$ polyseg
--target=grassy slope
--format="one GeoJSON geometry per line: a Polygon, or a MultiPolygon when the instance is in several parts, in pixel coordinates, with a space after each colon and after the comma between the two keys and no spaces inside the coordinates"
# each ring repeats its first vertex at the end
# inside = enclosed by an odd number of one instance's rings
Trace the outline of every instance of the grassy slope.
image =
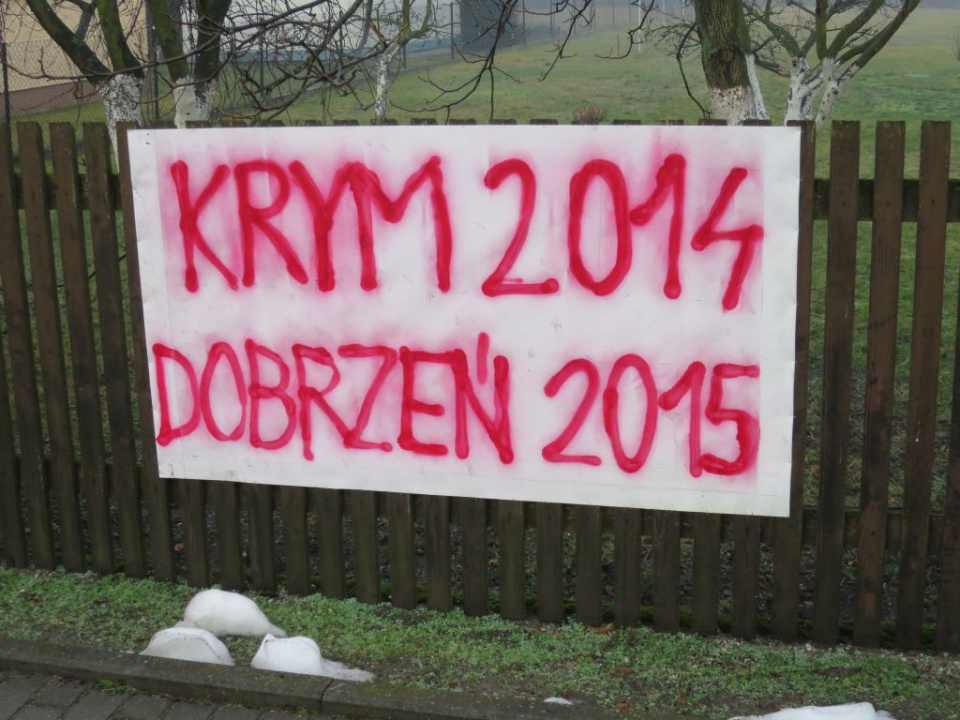
{"type": "MultiPolygon", "coordinates": [[[[572,622],[560,627],[502,621],[495,617],[470,619],[460,613],[412,612],[313,596],[306,598],[256,598],[271,620],[292,634],[316,638],[326,656],[375,671],[382,682],[540,700],[553,695],[566,695],[575,701],[612,707],[622,703],[625,719],[645,711],[659,714],[671,711],[716,718],[775,709],[778,705],[829,704],[870,701],[893,712],[901,720],[960,718],[960,660],[841,649],[825,650],[693,636],[657,635],[643,628],[600,632],[572,622]]],[[[120,578],[0,570],[0,609],[6,636],[135,652],[145,647],[152,633],[179,620],[190,591],[185,587],[120,578]]],[[[236,660],[247,663],[257,648],[257,639],[231,639],[227,643],[236,660]]]]}

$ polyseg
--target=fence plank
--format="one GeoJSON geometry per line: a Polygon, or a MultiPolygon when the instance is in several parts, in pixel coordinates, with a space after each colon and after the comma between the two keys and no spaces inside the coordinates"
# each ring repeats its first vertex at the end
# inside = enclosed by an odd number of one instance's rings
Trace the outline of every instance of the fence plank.
{"type": "Polygon", "coordinates": [[[311,491],[311,501],[318,525],[317,537],[319,556],[320,588],[323,595],[337,599],[346,597],[346,588],[343,546],[343,494],[341,490],[315,489],[311,491]]]}
{"type": "Polygon", "coordinates": [[[362,603],[376,603],[380,601],[378,537],[376,494],[369,491],[350,491],[352,528],[355,559],[356,598],[362,603]]]}
{"type": "Polygon", "coordinates": [[[938,597],[936,642],[938,649],[949,652],[960,652],[960,298],[958,298],[957,330],[955,335],[953,389],[948,480],[945,492],[944,509],[945,520],[942,538],[942,559],[941,576],[938,597]]]}
{"type": "Polygon", "coordinates": [[[2,289],[9,347],[13,390],[20,436],[20,475],[23,491],[28,501],[30,546],[33,565],[42,568],[52,568],[54,563],[47,489],[43,458],[43,444],[35,370],[33,338],[31,330],[19,212],[17,208],[13,158],[10,133],[0,133],[0,225],[5,231],[0,233],[0,255],[4,260],[0,265],[0,289],[2,289]]]}
{"type": "Polygon", "coordinates": [[[401,608],[412,609],[416,607],[416,594],[411,502],[411,495],[402,493],[387,493],[386,497],[388,524],[388,533],[391,593],[393,605],[401,608]]]}
{"type": "Polygon", "coordinates": [[[215,509],[218,552],[220,567],[220,582],[224,589],[238,591],[245,587],[244,574],[242,537],[240,523],[240,511],[239,484],[231,482],[218,482],[211,485],[210,492],[215,509]]]}
{"type": "Polygon", "coordinates": [[[308,546],[307,517],[307,489],[300,487],[283,487],[279,489],[284,542],[283,540],[286,580],[285,585],[287,592],[296,595],[307,595],[312,592],[308,546]]]}
{"type": "Polygon", "coordinates": [[[950,422],[950,463],[947,475],[947,485],[943,508],[944,520],[941,555],[940,586],[937,601],[937,648],[949,652],[960,652],[960,298],[958,298],[956,339],[953,352],[953,405],[950,422]]]}
{"type": "Polygon", "coordinates": [[[498,532],[500,548],[500,615],[505,619],[522,620],[526,614],[525,533],[525,521],[523,503],[515,501],[497,501],[498,532]]]}
{"type": "Polygon", "coordinates": [[[120,194],[126,257],[133,358],[136,381],[136,393],[139,424],[142,441],[141,481],[147,505],[150,534],[149,538],[152,573],[157,580],[172,581],[175,577],[171,512],[170,481],[159,476],[155,441],[155,431],[150,393],[150,379],[148,369],[148,349],[146,345],[142,306],[142,292],[140,278],[127,133],[131,126],[122,124],[117,127],[120,194]]]}
{"type": "Polygon", "coordinates": [[[84,130],[91,231],[97,290],[108,419],[114,484],[119,506],[120,530],[125,573],[133,578],[146,575],[142,539],[141,506],[138,482],[125,327],[123,312],[123,290],[121,281],[116,229],[116,216],[110,184],[112,150],[106,126],[102,124],[86,124],[84,130]]]}
{"type": "Polygon", "coordinates": [[[680,527],[680,516],[679,512],[653,511],[653,536],[654,542],[653,565],[653,629],[658,632],[679,632],[680,527]]]}
{"type": "Polygon", "coordinates": [[[576,594],[575,603],[577,619],[583,624],[596,626],[602,623],[601,534],[601,516],[599,507],[581,506],[576,509],[576,594]]]}
{"type": "Polygon", "coordinates": [[[759,581],[760,527],[759,519],[754,517],[736,516],[733,520],[733,538],[734,542],[733,565],[733,594],[732,611],[733,615],[732,630],[734,635],[747,639],[755,638],[757,631],[757,596],[759,581]]]}
{"type": "MultiPolygon", "coordinates": [[[[760,518],[745,516],[736,516],[733,521],[734,542],[733,553],[733,634],[743,638],[752,638],[756,636],[760,553],[760,518]]],[[[748,126],[770,126],[770,120],[747,120],[744,124],[748,126]]]]}
{"type": "Polygon", "coordinates": [[[718,630],[718,608],[720,580],[721,516],[717,514],[698,513],[694,518],[693,586],[692,591],[692,627],[695,632],[705,635],[715,634],[718,630]]]}
{"type": "Polygon", "coordinates": [[[857,235],[857,199],[859,164],[859,122],[833,122],[830,169],[831,177],[830,217],[828,226],[827,283],[824,328],[825,357],[824,362],[821,460],[813,632],[814,641],[830,644],[837,642],[839,628],[840,588],[843,542],[851,381],[854,296],[857,235]]]}
{"type": "Polygon", "coordinates": [[[807,424],[812,271],[814,179],[816,147],[815,125],[805,122],[801,129],[800,183],[795,352],[794,417],[790,502],[790,516],[777,521],[774,542],[773,597],[771,610],[773,636],[787,643],[796,640],[800,587],[800,553],[802,534],[803,488],[806,469],[805,443],[807,424]]]}
{"type": "Polygon", "coordinates": [[[6,362],[4,355],[4,335],[0,333],[0,504],[0,522],[4,544],[2,557],[4,562],[15,567],[24,567],[27,563],[27,550],[22,517],[18,471],[16,460],[15,441],[8,388],[6,362]]]}
{"type": "Polygon", "coordinates": [[[464,613],[470,616],[482,616],[487,614],[489,610],[488,594],[489,586],[488,576],[487,529],[487,503],[484,499],[470,498],[461,498],[460,503],[460,515],[462,551],[464,613]]]}
{"type": "Polygon", "coordinates": [[[424,515],[427,597],[428,607],[438,610],[448,610],[452,607],[451,588],[450,498],[438,496],[427,496],[424,500],[425,511],[424,515]]]}
{"type": "Polygon", "coordinates": [[[73,125],[69,123],[53,123],[50,127],[51,149],[55,187],[55,198],[68,320],[77,414],[82,486],[86,501],[93,568],[101,574],[112,573],[114,568],[108,483],[106,478],[102,412],[90,289],[89,268],[79,182],[76,138],[73,125]]]}
{"type": "Polygon", "coordinates": [[[84,566],[76,479],[73,472],[74,454],[66,377],[61,319],[60,315],[49,198],[46,188],[45,163],[42,130],[37,123],[19,123],[20,161],[24,190],[24,203],[39,357],[46,417],[47,438],[50,450],[50,478],[59,511],[60,548],[65,569],[82,572],[84,566]]]}
{"type": "Polygon", "coordinates": [[[183,530],[183,542],[185,558],[187,583],[192,587],[203,588],[209,586],[209,568],[206,538],[206,529],[205,482],[193,479],[180,479],[178,484],[181,526],[183,530]]]}
{"type": "Polygon", "coordinates": [[[915,650],[921,644],[924,606],[923,598],[926,579],[934,439],[937,416],[937,401],[945,252],[950,145],[950,122],[923,122],[921,137],[920,202],[918,214],[909,400],[907,414],[907,438],[904,459],[904,533],[900,559],[900,583],[898,589],[896,633],[898,647],[915,650]]]}
{"type": "Polygon", "coordinates": [[[905,124],[885,122],[877,125],[875,157],[875,185],[868,332],[864,429],[859,535],[857,562],[857,596],[854,623],[854,641],[859,645],[878,646],[880,641],[887,512],[897,339],[905,135],[905,124]]]}
{"type": "Polygon", "coordinates": [[[620,626],[634,626],[640,624],[641,612],[642,572],[641,564],[642,554],[642,515],[640,510],[619,508],[614,510],[615,616],[616,623],[620,626]]]}
{"type": "Polygon", "coordinates": [[[537,604],[538,618],[543,622],[562,623],[564,618],[563,591],[563,506],[555,503],[538,503],[536,507],[537,569],[537,604]]]}
{"type": "Polygon", "coordinates": [[[243,487],[249,531],[249,551],[251,574],[251,585],[255,590],[273,594],[276,590],[275,541],[273,514],[273,486],[260,484],[248,484],[243,487]]]}

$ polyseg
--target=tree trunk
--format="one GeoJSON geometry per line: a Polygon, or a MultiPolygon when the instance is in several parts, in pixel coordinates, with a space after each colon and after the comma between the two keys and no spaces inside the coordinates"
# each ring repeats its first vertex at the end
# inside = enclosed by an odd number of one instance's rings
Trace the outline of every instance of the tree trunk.
{"type": "Polygon", "coordinates": [[[694,0],[696,19],[696,28],[701,44],[701,57],[714,115],[732,125],[738,125],[749,119],[765,119],[759,111],[763,106],[762,98],[757,96],[758,87],[750,80],[750,41],[741,0],[694,0]]]}
{"type": "Polygon", "coordinates": [[[390,74],[390,65],[402,45],[394,39],[379,56],[376,81],[375,114],[377,123],[383,124],[387,119],[387,96],[391,81],[390,74]]]}
{"type": "Polygon", "coordinates": [[[127,122],[140,124],[140,105],[144,81],[142,73],[123,73],[114,75],[98,86],[98,90],[104,104],[110,138],[115,154],[117,146],[116,128],[118,123],[127,122]]]}
{"type": "Polygon", "coordinates": [[[793,121],[804,121],[813,119],[813,102],[815,93],[820,84],[818,80],[811,76],[809,64],[805,58],[792,58],[792,65],[784,118],[784,124],[793,121]]]}
{"type": "Polygon", "coordinates": [[[179,128],[187,127],[190,122],[207,122],[210,118],[216,80],[195,81],[191,75],[177,82],[173,89],[173,94],[175,105],[175,125],[179,128]]]}
{"type": "Polygon", "coordinates": [[[821,127],[830,117],[844,84],[858,72],[860,66],[856,64],[850,65],[841,75],[837,75],[834,61],[828,58],[822,61],[824,84],[824,88],[816,118],[816,127],[821,127]]]}

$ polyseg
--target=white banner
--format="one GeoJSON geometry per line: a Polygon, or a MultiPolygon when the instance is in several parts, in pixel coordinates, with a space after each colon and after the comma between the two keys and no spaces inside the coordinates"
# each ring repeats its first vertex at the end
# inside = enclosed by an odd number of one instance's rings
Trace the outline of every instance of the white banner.
{"type": "Polygon", "coordinates": [[[169,477],[710,512],[788,515],[791,454],[800,134],[796,128],[477,126],[146,130],[130,134],[142,286],[160,470],[169,477]]]}

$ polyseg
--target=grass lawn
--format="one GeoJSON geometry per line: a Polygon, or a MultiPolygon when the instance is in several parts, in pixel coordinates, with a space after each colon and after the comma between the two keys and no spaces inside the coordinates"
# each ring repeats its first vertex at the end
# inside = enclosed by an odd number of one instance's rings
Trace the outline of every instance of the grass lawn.
{"type": "MultiPolygon", "coordinates": [[[[956,658],[793,646],[684,635],[655,634],[645,628],[588,628],[573,622],[558,626],[503,621],[495,617],[466,618],[460,612],[404,611],[387,606],[326,599],[318,595],[305,598],[253,596],[271,619],[290,634],[315,638],[326,656],[375,672],[380,682],[536,701],[560,694],[578,703],[619,708],[625,718],[673,713],[712,718],[771,711],[783,706],[871,701],[903,720],[960,718],[960,660],[956,658]]],[[[187,587],[113,577],[0,570],[0,613],[8,637],[140,652],[156,631],[180,620],[190,591],[187,587]]],[[[260,641],[235,637],[226,642],[237,663],[248,664],[260,641]]]]}

